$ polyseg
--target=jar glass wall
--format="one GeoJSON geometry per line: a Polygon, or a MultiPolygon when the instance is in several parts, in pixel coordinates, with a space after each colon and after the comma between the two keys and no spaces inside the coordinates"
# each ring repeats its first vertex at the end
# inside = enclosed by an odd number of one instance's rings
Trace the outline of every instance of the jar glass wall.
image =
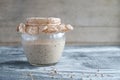
{"type": "Polygon", "coordinates": [[[64,48],[65,42],[65,34],[63,33],[59,33],[49,34],[43,33],[36,35],[32,35],[24,33],[23,32],[21,36],[22,38],[22,43],[24,50],[25,53],[27,58],[30,63],[30,64],[35,65],[49,65],[56,64],[59,60],[62,54],[64,48]]]}

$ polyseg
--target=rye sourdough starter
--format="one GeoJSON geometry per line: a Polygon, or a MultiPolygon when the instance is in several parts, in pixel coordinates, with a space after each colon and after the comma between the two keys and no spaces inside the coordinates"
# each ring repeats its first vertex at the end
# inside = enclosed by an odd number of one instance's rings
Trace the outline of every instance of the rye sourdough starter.
{"type": "Polygon", "coordinates": [[[60,58],[62,54],[62,52],[64,48],[65,40],[63,39],[59,40],[43,40],[45,41],[40,40],[32,41],[28,41],[23,43],[24,50],[26,54],[27,58],[32,65],[44,65],[47,64],[45,65],[49,64],[53,64],[57,63],[60,58]]]}
{"type": "Polygon", "coordinates": [[[62,54],[63,49],[65,44],[65,35],[64,37],[65,32],[72,30],[73,30],[73,27],[69,24],[65,24],[61,23],[61,19],[59,18],[49,17],[51,18],[30,17],[32,18],[27,18],[25,23],[21,23],[17,28],[17,31],[21,33],[22,39],[22,43],[24,50],[24,51],[29,62],[33,65],[47,65],[54,64],[58,62],[62,54]]]}

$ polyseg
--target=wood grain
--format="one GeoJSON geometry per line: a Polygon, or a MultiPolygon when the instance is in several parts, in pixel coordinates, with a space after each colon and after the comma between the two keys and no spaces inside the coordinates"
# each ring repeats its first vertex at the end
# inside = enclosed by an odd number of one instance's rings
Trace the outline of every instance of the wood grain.
{"type": "Polygon", "coordinates": [[[63,54],[60,60],[56,65],[50,66],[45,66],[43,67],[33,66],[29,64],[23,51],[23,48],[19,47],[7,47],[4,46],[0,47],[0,80],[40,80],[84,80],[82,79],[87,80],[120,80],[120,67],[117,66],[120,66],[119,61],[120,63],[120,53],[119,55],[120,50],[120,46],[89,46],[85,47],[75,46],[66,46],[64,50],[63,54]]]}
{"type": "Polygon", "coordinates": [[[24,22],[27,17],[58,17],[62,19],[62,22],[67,23],[69,23],[74,26],[75,30],[66,34],[67,36],[67,43],[74,44],[78,44],[82,45],[87,44],[97,44],[104,45],[108,44],[112,45],[116,45],[120,44],[120,13],[120,8],[119,10],[120,4],[119,6],[120,2],[119,0],[95,0],[74,0],[76,1],[70,0],[49,0],[51,1],[45,0],[33,0],[35,1],[29,0],[1,0],[0,3],[0,45],[15,44],[20,44],[20,34],[19,34],[15,31],[16,29],[16,27],[19,23],[24,22]]]}

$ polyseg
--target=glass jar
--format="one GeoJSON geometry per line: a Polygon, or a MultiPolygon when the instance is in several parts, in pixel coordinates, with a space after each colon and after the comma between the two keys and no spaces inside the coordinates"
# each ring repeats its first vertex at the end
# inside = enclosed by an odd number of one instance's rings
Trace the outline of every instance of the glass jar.
{"type": "Polygon", "coordinates": [[[43,33],[35,35],[35,34],[33,35],[25,33],[22,33],[21,38],[22,36],[22,43],[24,51],[28,60],[30,64],[35,65],[41,66],[50,65],[56,64],[59,60],[62,54],[63,48],[64,50],[65,40],[65,33],[55,33],[49,34],[43,33]]]}

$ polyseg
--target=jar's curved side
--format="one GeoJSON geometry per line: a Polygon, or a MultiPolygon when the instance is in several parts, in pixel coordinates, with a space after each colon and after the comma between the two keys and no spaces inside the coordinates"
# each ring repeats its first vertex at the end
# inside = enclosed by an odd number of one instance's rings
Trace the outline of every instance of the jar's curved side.
{"type": "Polygon", "coordinates": [[[41,65],[39,64],[43,65],[46,65],[53,64],[57,63],[62,55],[63,49],[64,49],[65,41],[65,34],[63,33],[58,33],[56,34],[50,34],[36,35],[22,34],[22,43],[24,50],[25,53],[27,58],[30,63],[30,64],[37,65],[41,65]]]}

